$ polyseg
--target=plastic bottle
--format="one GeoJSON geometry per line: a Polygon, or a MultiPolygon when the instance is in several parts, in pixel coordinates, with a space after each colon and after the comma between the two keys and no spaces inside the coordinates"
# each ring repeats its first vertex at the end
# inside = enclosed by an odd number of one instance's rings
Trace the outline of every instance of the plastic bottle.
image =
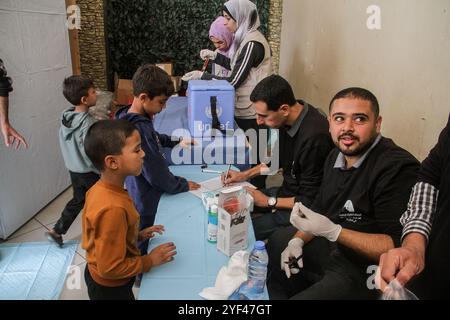
{"type": "Polygon", "coordinates": [[[267,273],[268,259],[268,255],[263,241],[257,241],[251,253],[249,258],[248,271],[248,280],[242,284],[238,290],[229,298],[235,300],[263,300],[267,273]]]}
{"type": "Polygon", "coordinates": [[[214,205],[211,205],[209,210],[208,213],[208,226],[207,228],[208,234],[207,238],[208,242],[215,243],[217,242],[218,219],[218,209],[217,205],[213,204],[214,205]]]}

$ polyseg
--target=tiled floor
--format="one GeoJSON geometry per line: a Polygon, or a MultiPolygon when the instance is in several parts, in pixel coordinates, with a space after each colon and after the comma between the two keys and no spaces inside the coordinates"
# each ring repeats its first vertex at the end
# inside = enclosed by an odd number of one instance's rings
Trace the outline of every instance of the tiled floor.
{"type": "MultiPolygon", "coordinates": [[[[45,232],[53,227],[55,222],[59,219],[61,213],[66,203],[71,199],[73,189],[69,188],[42,210],[33,218],[7,239],[4,243],[39,242],[48,241],[45,236],[45,232]]],[[[87,291],[84,280],[84,269],[86,265],[85,252],[79,244],[73,262],[65,282],[64,288],[60,296],[60,300],[88,300],[87,291]]],[[[64,237],[64,240],[79,240],[81,243],[81,215],[80,213],[64,237]]],[[[138,295],[138,288],[133,288],[136,298],[138,295]]]]}

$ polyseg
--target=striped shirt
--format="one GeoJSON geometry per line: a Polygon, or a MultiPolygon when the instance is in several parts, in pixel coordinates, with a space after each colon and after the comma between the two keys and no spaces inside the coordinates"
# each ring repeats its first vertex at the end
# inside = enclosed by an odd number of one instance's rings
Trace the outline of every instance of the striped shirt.
{"type": "MultiPolygon", "coordinates": [[[[264,51],[264,47],[261,43],[254,41],[249,41],[244,47],[237,59],[234,67],[231,73],[228,77],[222,77],[211,74],[205,71],[202,77],[202,80],[213,80],[211,79],[227,80],[235,89],[239,87],[247,78],[249,74],[251,69],[258,66],[263,61],[265,52],[264,51]]],[[[217,54],[216,58],[213,62],[216,64],[220,65],[229,70],[231,70],[231,59],[218,53],[217,54]]]]}
{"type": "Polygon", "coordinates": [[[428,241],[431,230],[433,220],[433,216],[436,211],[436,207],[439,191],[437,188],[430,184],[425,182],[417,182],[413,188],[408,204],[407,209],[400,219],[401,224],[403,225],[402,240],[410,233],[416,232],[421,234],[426,237],[427,241],[428,241]]]}

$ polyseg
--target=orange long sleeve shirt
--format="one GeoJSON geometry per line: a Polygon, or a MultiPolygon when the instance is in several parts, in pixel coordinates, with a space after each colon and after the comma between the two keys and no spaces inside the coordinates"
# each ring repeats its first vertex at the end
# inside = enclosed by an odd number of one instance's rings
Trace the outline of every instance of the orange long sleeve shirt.
{"type": "Polygon", "coordinates": [[[149,255],[141,256],[137,244],[139,225],[139,216],[128,193],[122,188],[111,185],[99,180],[87,193],[82,215],[82,246],[86,251],[87,266],[94,281],[103,286],[112,287],[124,285],[134,276],[140,273],[149,271],[152,265],[149,255]]]}

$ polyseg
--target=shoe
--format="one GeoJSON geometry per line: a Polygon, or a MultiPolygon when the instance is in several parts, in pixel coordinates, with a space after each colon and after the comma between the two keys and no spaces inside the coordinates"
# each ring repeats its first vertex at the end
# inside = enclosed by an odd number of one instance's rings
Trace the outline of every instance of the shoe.
{"type": "Polygon", "coordinates": [[[63,240],[61,235],[57,234],[54,230],[49,230],[51,231],[45,232],[46,237],[47,236],[48,241],[55,242],[61,249],[63,246],[63,240]]]}

